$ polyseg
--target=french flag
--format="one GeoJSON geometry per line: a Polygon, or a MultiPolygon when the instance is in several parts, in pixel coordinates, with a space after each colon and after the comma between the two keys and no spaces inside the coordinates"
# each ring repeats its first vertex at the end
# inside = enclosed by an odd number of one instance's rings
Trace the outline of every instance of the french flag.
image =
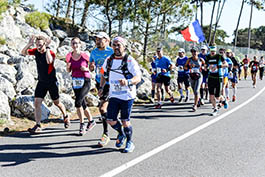
{"type": "Polygon", "coordinates": [[[188,27],[182,31],[181,32],[185,40],[188,41],[198,42],[199,43],[204,41],[205,39],[204,35],[198,20],[196,20],[190,24],[189,27],[188,27]]]}

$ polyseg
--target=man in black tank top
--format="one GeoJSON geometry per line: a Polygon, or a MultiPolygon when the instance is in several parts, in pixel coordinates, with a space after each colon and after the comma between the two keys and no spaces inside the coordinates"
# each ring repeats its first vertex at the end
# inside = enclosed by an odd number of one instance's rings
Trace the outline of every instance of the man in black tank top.
{"type": "Polygon", "coordinates": [[[41,36],[32,36],[27,44],[22,51],[22,55],[34,55],[36,60],[38,76],[38,82],[35,91],[35,97],[34,102],[35,108],[35,112],[34,112],[36,124],[33,128],[29,128],[28,130],[31,134],[35,134],[40,132],[41,130],[41,125],[40,127],[41,119],[41,112],[42,114],[41,106],[45,96],[46,96],[47,92],[49,91],[51,97],[54,103],[61,111],[63,115],[65,122],[65,128],[68,128],[69,126],[70,119],[69,119],[64,106],[63,104],[59,102],[59,93],[58,84],[56,76],[56,72],[54,66],[54,62],[55,56],[54,52],[50,50],[51,49],[47,46],[50,44],[50,39],[46,39],[45,37],[41,36]],[[36,42],[36,48],[30,49],[29,49],[34,43],[35,40],[36,42]]]}

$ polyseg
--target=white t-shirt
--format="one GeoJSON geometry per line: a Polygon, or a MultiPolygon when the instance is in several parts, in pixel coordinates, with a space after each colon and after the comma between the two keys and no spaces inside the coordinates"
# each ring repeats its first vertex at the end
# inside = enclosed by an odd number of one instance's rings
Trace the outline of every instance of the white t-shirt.
{"type": "MultiPolygon", "coordinates": [[[[134,85],[129,87],[127,86],[121,86],[119,80],[121,79],[125,79],[124,75],[122,74],[122,70],[118,69],[121,65],[122,61],[122,59],[114,58],[113,61],[109,75],[109,83],[110,85],[109,98],[117,98],[123,100],[130,100],[136,98],[136,86],[134,85]],[[114,70],[116,71],[111,71],[114,70]]],[[[141,73],[140,68],[136,60],[130,56],[129,56],[127,60],[127,67],[129,72],[134,76],[139,75],[141,76],[141,73]]],[[[107,69],[107,60],[110,58],[106,59],[103,65],[102,64],[102,68],[105,72],[107,69]]]]}

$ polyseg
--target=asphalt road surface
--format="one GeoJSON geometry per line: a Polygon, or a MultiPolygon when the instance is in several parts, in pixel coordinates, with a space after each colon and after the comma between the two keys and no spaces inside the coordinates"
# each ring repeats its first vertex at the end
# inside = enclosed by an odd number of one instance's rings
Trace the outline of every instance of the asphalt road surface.
{"type": "Polygon", "coordinates": [[[31,136],[26,132],[0,137],[0,177],[90,177],[98,176],[141,177],[260,177],[265,177],[265,106],[264,102],[265,98],[265,81],[258,81],[257,88],[253,89],[249,77],[247,81],[243,80],[238,84],[237,102],[229,102],[229,108],[220,110],[219,115],[214,117],[208,115],[212,112],[211,104],[206,104],[195,112],[191,112],[192,99],[187,103],[165,103],[161,110],[155,110],[151,104],[134,107],[132,115],[133,133],[133,140],[136,146],[135,151],[131,153],[125,154],[115,147],[116,132],[109,127],[109,132],[112,140],[104,149],[96,146],[102,134],[102,124],[97,124],[92,131],[88,132],[85,136],[78,136],[79,125],[78,121],[74,121],[69,129],[65,130],[62,124],[52,127],[45,128],[42,134],[31,136]]]}

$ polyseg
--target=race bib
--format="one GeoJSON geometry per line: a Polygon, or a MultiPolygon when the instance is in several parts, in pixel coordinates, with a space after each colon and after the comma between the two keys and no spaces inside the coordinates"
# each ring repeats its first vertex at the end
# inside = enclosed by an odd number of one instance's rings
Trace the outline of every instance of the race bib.
{"type": "Polygon", "coordinates": [[[72,77],[72,81],[73,89],[79,89],[83,87],[85,81],[84,78],[82,78],[72,77]]]}
{"type": "Polygon", "coordinates": [[[158,70],[156,68],[152,68],[152,73],[154,73],[158,70]]]}
{"type": "Polygon", "coordinates": [[[257,70],[257,66],[253,66],[252,68],[254,71],[257,70]]]}
{"type": "Polygon", "coordinates": [[[192,68],[190,72],[193,73],[200,73],[200,68],[193,67],[195,68],[192,68]]]}
{"type": "Polygon", "coordinates": [[[243,64],[245,65],[243,66],[247,68],[248,66],[248,64],[243,64]]]}
{"type": "Polygon", "coordinates": [[[183,72],[184,71],[184,67],[182,66],[178,66],[178,70],[179,72],[183,72]]]}
{"type": "Polygon", "coordinates": [[[217,64],[212,64],[210,65],[209,66],[209,71],[212,73],[218,73],[218,71],[217,64]]]}
{"type": "Polygon", "coordinates": [[[121,86],[119,80],[114,80],[112,81],[111,82],[111,87],[110,85],[111,91],[111,93],[115,95],[119,95],[126,94],[128,89],[127,88],[129,87],[125,86],[121,86]]]}
{"type": "Polygon", "coordinates": [[[228,78],[231,79],[233,78],[233,73],[231,72],[229,72],[228,78]]]}
{"type": "Polygon", "coordinates": [[[96,71],[95,71],[98,76],[100,74],[100,70],[101,68],[102,67],[98,66],[96,67],[96,71]]]}
{"type": "Polygon", "coordinates": [[[156,71],[157,69],[157,73],[161,73],[162,69],[163,68],[159,68],[157,67],[156,71]]]}

